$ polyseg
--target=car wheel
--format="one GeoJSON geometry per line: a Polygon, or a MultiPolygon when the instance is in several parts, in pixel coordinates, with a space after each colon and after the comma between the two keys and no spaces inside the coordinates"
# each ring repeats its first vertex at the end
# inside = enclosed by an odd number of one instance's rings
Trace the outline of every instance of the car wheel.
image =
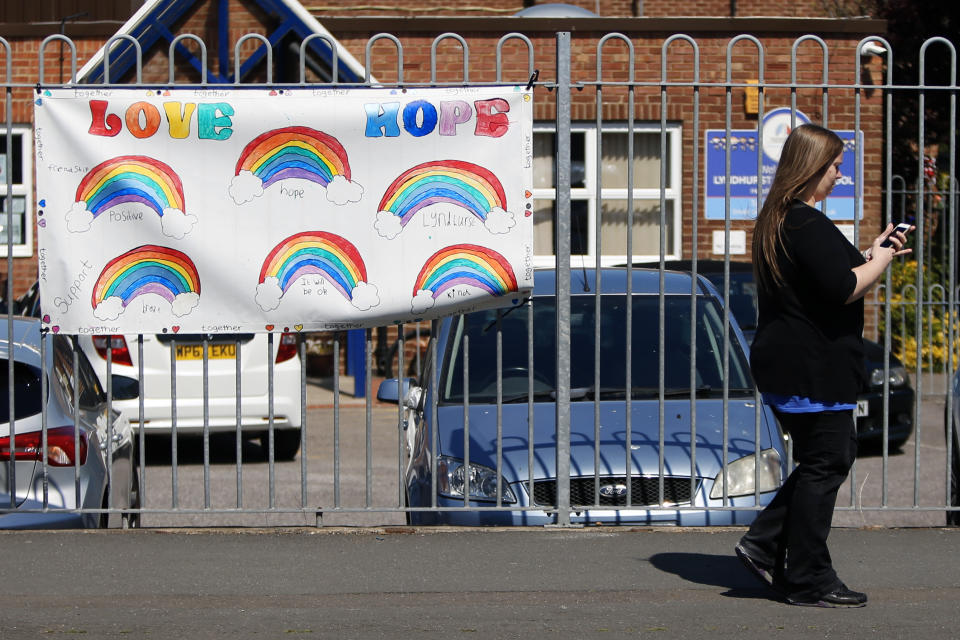
{"type": "MultiPolygon", "coordinates": [[[[274,456],[275,460],[289,461],[295,458],[300,447],[301,439],[301,431],[298,427],[293,429],[279,429],[274,431],[274,456]]],[[[269,448],[269,433],[266,433],[261,436],[261,444],[265,451],[269,448]]]]}
{"type": "MultiPolygon", "coordinates": [[[[951,469],[951,498],[952,506],[956,507],[960,506],[960,477],[960,451],[955,438],[952,454],[951,469]]],[[[960,526],[960,511],[949,511],[947,514],[947,525],[960,526]]]]}
{"type": "Polygon", "coordinates": [[[131,512],[125,515],[128,528],[140,528],[140,513],[136,511],[142,508],[139,480],[139,473],[135,468],[133,474],[133,479],[130,496],[130,506],[131,512]]]}
{"type": "MultiPolygon", "coordinates": [[[[97,527],[100,529],[105,529],[109,528],[109,514],[106,512],[102,512],[99,517],[97,527]]],[[[104,495],[102,502],[101,508],[105,509],[109,508],[108,496],[110,495],[109,486],[104,495]]]]}
{"type": "Polygon", "coordinates": [[[908,437],[888,441],[888,450],[891,454],[900,452],[907,441],[910,438],[908,437]]]}
{"type": "MultiPolygon", "coordinates": [[[[414,523],[413,512],[409,511],[404,511],[405,520],[405,524],[411,527],[414,523]]],[[[404,489],[403,494],[403,508],[409,508],[410,504],[409,495],[407,489],[404,489]]]]}

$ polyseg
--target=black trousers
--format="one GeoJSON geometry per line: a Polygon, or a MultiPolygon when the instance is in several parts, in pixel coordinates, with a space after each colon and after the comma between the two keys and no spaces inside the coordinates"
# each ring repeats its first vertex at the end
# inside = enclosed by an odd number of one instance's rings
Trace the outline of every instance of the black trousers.
{"type": "Polygon", "coordinates": [[[793,441],[794,456],[798,464],[774,498],[756,519],[742,541],[750,552],[775,567],[774,580],[789,598],[815,599],[839,586],[840,582],[833,568],[827,545],[838,490],[846,478],[857,452],[856,430],[852,411],[796,414],[777,413],[777,417],[793,441]]]}

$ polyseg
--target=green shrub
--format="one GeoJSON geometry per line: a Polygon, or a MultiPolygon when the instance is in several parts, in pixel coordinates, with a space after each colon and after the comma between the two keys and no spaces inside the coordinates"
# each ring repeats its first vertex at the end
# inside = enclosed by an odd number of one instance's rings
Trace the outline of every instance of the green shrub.
{"type": "MultiPolygon", "coordinates": [[[[944,281],[935,267],[923,268],[923,303],[922,307],[920,351],[922,371],[941,372],[945,370],[948,356],[948,329],[952,321],[955,328],[953,355],[953,366],[957,367],[957,354],[960,349],[960,337],[957,333],[957,311],[948,313],[948,287],[936,287],[944,281]]],[[[917,370],[917,318],[918,306],[917,277],[917,262],[913,260],[896,260],[891,268],[891,286],[889,292],[891,308],[891,337],[892,353],[910,369],[917,370]]],[[[884,334],[886,327],[885,313],[881,310],[879,321],[880,336],[884,334]]],[[[879,297],[881,304],[886,300],[885,291],[881,290],[879,297]]]]}

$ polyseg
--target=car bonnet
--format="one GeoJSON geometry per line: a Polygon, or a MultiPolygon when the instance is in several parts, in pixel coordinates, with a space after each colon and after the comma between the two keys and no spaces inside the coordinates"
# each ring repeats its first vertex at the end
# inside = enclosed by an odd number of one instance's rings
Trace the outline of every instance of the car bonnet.
{"type": "MultiPolygon", "coordinates": [[[[591,401],[570,403],[570,440],[571,475],[593,475],[596,467],[601,475],[622,475],[626,469],[627,413],[624,401],[603,401],[599,403],[599,421],[595,420],[595,403],[591,401]],[[599,430],[599,447],[594,445],[599,430]]],[[[779,435],[771,439],[771,416],[763,409],[760,414],[760,445],[756,445],[756,409],[752,399],[730,398],[727,405],[727,460],[732,461],[761,449],[782,447],[779,435]]],[[[660,413],[658,400],[632,401],[630,416],[630,456],[633,462],[632,474],[658,475],[660,466],[660,413]]],[[[663,409],[664,474],[668,476],[689,476],[691,468],[691,407],[689,399],[664,401],[663,409]]],[[[696,475],[713,478],[722,468],[723,451],[724,405],[722,399],[697,400],[695,443],[696,475]]],[[[503,405],[500,437],[503,475],[507,483],[528,479],[529,452],[528,404],[503,405]]],[[[470,405],[468,422],[470,462],[497,468],[498,417],[495,405],[470,405]]],[[[554,403],[538,403],[534,405],[533,458],[535,478],[554,477],[556,464],[556,419],[554,403]]],[[[438,407],[440,453],[463,460],[465,447],[464,411],[461,405],[438,407]]]]}

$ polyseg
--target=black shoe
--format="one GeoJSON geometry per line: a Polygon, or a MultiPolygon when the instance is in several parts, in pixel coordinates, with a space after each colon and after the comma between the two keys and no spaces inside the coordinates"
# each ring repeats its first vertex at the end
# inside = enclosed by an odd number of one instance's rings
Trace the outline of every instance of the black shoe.
{"type": "Polygon", "coordinates": [[[759,580],[769,587],[773,587],[773,566],[752,556],[742,543],[736,544],[735,553],[747,569],[759,580]]]}
{"type": "Polygon", "coordinates": [[[852,608],[865,606],[867,602],[867,594],[851,590],[841,582],[840,586],[821,596],[817,599],[809,600],[799,600],[787,598],[789,604],[801,606],[826,607],[847,607],[852,608]]]}

